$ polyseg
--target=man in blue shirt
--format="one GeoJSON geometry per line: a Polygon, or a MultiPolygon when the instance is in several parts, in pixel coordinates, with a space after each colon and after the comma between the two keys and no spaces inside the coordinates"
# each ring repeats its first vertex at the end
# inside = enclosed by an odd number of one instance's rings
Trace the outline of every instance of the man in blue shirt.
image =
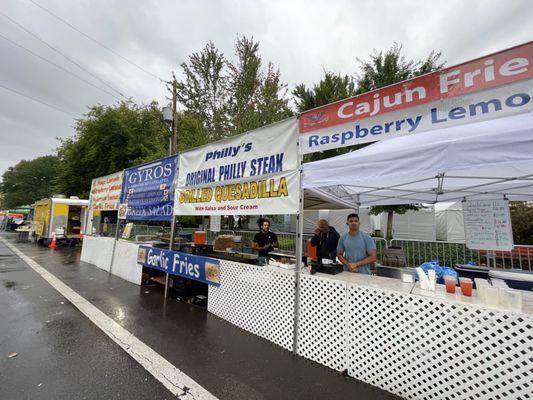
{"type": "Polygon", "coordinates": [[[375,243],[369,235],[359,229],[360,225],[358,214],[349,214],[347,218],[347,224],[349,228],[349,232],[342,235],[337,246],[337,257],[348,271],[352,272],[356,272],[371,275],[371,264],[377,260],[376,255],[376,248],[375,243]]]}

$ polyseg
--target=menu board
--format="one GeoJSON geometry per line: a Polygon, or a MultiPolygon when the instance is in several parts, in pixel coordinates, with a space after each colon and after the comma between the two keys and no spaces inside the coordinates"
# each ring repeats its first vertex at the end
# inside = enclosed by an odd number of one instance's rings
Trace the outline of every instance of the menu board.
{"type": "Polygon", "coordinates": [[[93,179],[92,181],[90,195],[89,197],[90,201],[89,209],[93,210],[117,210],[119,206],[119,202],[122,188],[123,178],[123,171],[121,171],[116,173],[109,175],[93,179]]]}
{"type": "Polygon", "coordinates": [[[221,216],[219,215],[215,216],[210,216],[210,230],[213,232],[220,232],[221,228],[221,216]]]}
{"type": "Polygon", "coordinates": [[[146,164],[126,169],[124,173],[123,185],[121,199],[121,204],[127,204],[126,213],[126,219],[131,220],[143,220],[166,221],[171,220],[173,213],[174,187],[174,180],[176,173],[178,156],[174,155],[146,164]]]}
{"type": "Polygon", "coordinates": [[[463,209],[466,243],[467,247],[471,249],[511,251],[514,247],[510,214],[509,203],[507,200],[478,200],[463,202],[463,209]]]}

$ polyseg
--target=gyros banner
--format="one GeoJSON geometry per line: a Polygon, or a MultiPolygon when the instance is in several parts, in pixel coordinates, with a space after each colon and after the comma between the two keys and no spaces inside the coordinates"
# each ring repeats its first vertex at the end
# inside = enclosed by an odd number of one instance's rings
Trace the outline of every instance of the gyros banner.
{"type": "Polygon", "coordinates": [[[299,116],[300,150],[304,154],[416,133],[444,127],[475,122],[525,112],[533,111],[533,41],[513,48],[453,67],[445,69],[305,112],[299,116]]]}
{"type": "Polygon", "coordinates": [[[298,212],[299,186],[297,137],[297,123],[295,117],[274,124],[180,154],[180,166],[175,196],[175,215],[246,215],[269,214],[289,214],[298,212]]]}
{"type": "Polygon", "coordinates": [[[90,210],[117,210],[119,206],[123,179],[123,171],[98,178],[92,179],[91,189],[89,199],[90,201],[89,206],[90,210]]]}
{"type": "Polygon", "coordinates": [[[176,173],[178,156],[174,155],[146,164],[124,170],[124,178],[121,203],[127,204],[126,219],[137,220],[157,220],[162,221],[171,219],[173,214],[174,182],[176,173]]]}

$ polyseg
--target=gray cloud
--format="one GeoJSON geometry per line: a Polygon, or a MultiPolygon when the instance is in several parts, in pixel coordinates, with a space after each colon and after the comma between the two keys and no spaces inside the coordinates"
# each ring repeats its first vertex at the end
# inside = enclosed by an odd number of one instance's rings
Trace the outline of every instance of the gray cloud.
{"type": "MultiPolygon", "coordinates": [[[[356,73],[356,57],[365,58],[375,49],[388,49],[394,41],[402,43],[406,57],[417,59],[425,58],[432,49],[441,50],[448,66],[528,41],[533,38],[533,1],[470,1],[426,2],[405,0],[373,2],[341,0],[319,1],[242,0],[212,1],[190,0],[172,1],[36,0],[80,29],[158,76],[168,80],[172,69],[179,73],[179,65],[190,53],[200,50],[210,39],[231,59],[235,39],[239,33],[260,40],[262,57],[280,67],[283,79],[291,88],[299,83],[312,84],[319,80],[324,69],[349,74],[356,73]]],[[[0,5],[1,10],[85,66],[137,102],[156,100],[163,103],[166,94],[163,84],[70,29],[28,1],[4,0],[0,5]]],[[[10,166],[21,160],[51,153],[58,145],[56,138],[74,135],[73,117],[0,89],[0,175],[10,166]]],[[[117,99],[35,58],[0,38],[0,83],[61,108],[71,114],[80,115],[93,103],[113,104],[117,99]]],[[[80,75],[95,85],[109,89],[0,16],[0,33],[80,75]]]]}

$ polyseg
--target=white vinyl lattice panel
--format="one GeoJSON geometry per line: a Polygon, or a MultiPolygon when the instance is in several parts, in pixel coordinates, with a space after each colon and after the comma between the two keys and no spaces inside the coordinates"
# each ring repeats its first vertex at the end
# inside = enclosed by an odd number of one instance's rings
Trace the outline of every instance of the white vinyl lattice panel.
{"type": "Polygon", "coordinates": [[[348,369],[351,376],[409,399],[531,399],[533,390],[531,374],[533,351],[532,347],[533,325],[531,316],[482,308],[381,290],[353,284],[348,284],[348,369]]]}
{"type": "Polygon", "coordinates": [[[347,284],[342,281],[337,281],[305,275],[300,275],[300,306],[298,330],[298,343],[297,350],[299,355],[339,371],[346,369],[346,298],[347,284]]]}
{"type": "Polygon", "coordinates": [[[208,311],[237,326],[273,342],[286,349],[292,350],[293,339],[294,307],[294,272],[279,270],[268,267],[261,267],[233,262],[220,259],[221,277],[221,283],[219,287],[209,286],[208,303],[208,311]]]}

